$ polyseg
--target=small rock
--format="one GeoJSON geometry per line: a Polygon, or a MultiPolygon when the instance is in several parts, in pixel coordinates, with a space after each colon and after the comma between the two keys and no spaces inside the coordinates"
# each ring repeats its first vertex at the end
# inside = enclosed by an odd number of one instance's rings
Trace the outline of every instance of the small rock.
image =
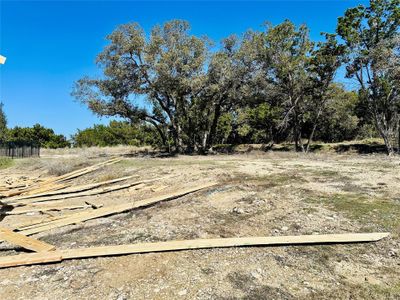
{"type": "Polygon", "coordinates": [[[253,278],[257,279],[261,279],[262,278],[261,274],[257,271],[253,271],[250,273],[253,278]]]}
{"type": "Polygon", "coordinates": [[[237,214],[243,214],[244,212],[244,210],[242,208],[234,207],[232,211],[233,212],[237,214]]]}
{"type": "Polygon", "coordinates": [[[366,276],[365,279],[365,281],[371,284],[375,285],[379,285],[380,283],[380,281],[370,276],[366,276]]]}
{"type": "Polygon", "coordinates": [[[289,228],[286,226],[284,226],[280,229],[283,231],[287,231],[289,228]]]}
{"type": "Polygon", "coordinates": [[[185,289],[178,292],[179,297],[180,296],[183,296],[187,294],[187,290],[185,289]]]}
{"type": "Polygon", "coordinates": [[[394,249],[390,249],[389,252],[389,256],[393,257],[397,257],[398,254],[396,250],[394,249]]]}
{"type": "Polygon", "coordinates": [[[12,281],[7,279],[6,279],[2,281],[1,280],[0,285],[8,285],[12,284],[12,281]]]}

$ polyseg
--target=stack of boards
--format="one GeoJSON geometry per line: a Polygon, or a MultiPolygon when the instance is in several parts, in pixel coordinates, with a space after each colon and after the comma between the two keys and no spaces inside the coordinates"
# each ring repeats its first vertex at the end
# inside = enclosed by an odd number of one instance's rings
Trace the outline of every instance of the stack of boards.
{"type": "MultiPolygon", "coordinates": [[[[130,203],[123,203],[110,206],[95,205],[88,202],[84,204],[65,204],[54,206],[50,210],[62,211],[76,209],[86,209],[71,214],[51,217],[43,221],[38,221],[22,224],[12,229],[2,227],[0,222],[0,241],[5,241],[34,252],[9,256],[0,256],[0,268],[46,263],[59,262],[63,260],[71,259],[128,254],[196,249],[233,247],[312,244],[368,242],[377,241],[387,236],[389,233],[361,233],[318,235],[290,236],[227,238],[188,240],[96,247],[69,249],[58,249],[54,246],[28,236],[38,233],[65,226],[129,211],[135,209],[142,209],[160,202],[175,199],[215,186],[215,181],[206,184],[196,185],[183,189],[130,203]]],[[[0,213],[4,215],[16,215],[47,211],[50,207],[41,205],[46,202],[63,200],[108,193],[132,187],[139,187],[151,182],[157,182],[167,177],[143,180],[131,181],[135,176],[127,176],[110,180],[82,185],[73,185],[73,179],[121,161],[121,158],[115,158],[56,177],[33,181],[12,187],[0,186],[0,213]]],[[[157,191],[162,188],[155,188],[157,191]]]]}

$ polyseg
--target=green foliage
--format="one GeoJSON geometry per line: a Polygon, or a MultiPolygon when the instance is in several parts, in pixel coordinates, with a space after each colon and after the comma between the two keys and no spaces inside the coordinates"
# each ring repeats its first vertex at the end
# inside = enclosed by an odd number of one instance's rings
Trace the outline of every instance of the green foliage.
{"type": "Polygon", "coordinates": [[[70,145],[65,136],[55,134],[53,130],[42,126],[40,124],[36,124],[32,127],[15,127],[7,130],[6,137],[6,142],[21,143],[36,143],[45,148],[60,148],[69,147],[70,145]]]}
{"type": "Polygon", "coordinates": [[[3,109],[3,103],[0,103],[0,141],[3,140],[4,140],[6,134],[7,128],[7,119],[5,113],[3,109]]]}
{"type": "Polygon", "coordinates": [[[0,157],[0,169],[4,169],[9,167],[13,165],[14,161],[12,159],[8,158],[0,157]]]}
{"type": "Polygon", "coordinates": [[[159,145],[177,152],[206,152],[215,144],[261,143],[272,145],[277,142],[294,141],[296,150],[309,151],[312,141],[316,139],[328,142],[337,142],[358,137],[373,137],[377,131],[384,138],[389,153],[394,151],[394,139],[400,128],[400,38],[399,34],[400,16],[399,0],[372,0],[369,7],[360,6],[350,9],[338,20],[337,33],[340,39],[334,34],[324,34],[326,40],[316,43],[311,40],[307,26],[297,26],[288,20],[276,25],[267,24],[264,32],[248,31],[242,37],[233,36],[223,39],[218,49],[211,53],[209,38],[193,36],[190,32],[189,22],[181,20],[172,20],[160,26],[154,26],[148,36],[137,23],[125,24],[117,27],[107,38],[109,43],[96,59],[103,73],[100,79],[83,78],[76,83],[73,95],[98,115],[122,117],[130,123],[116,122],[107,126],[99,125],[78,132],[74,137],[75,145],[114,145],[118,144],[141,145],[146,144],[159,145]],[[336,72],[342,63],[346,64],[346,76],[357,80],[360,85],[358,93],[346,91],[343,87],[334,83],[336,72]],[[372,123],[377,130],[371,129],[372,123]]]}
{"type": "Polygon", "coordinates": [[[94,125],[93,127],[78,131],[73,137],[73,141],[74,145],[79,147],[86,146],[88,147],[93,146],[101,146],[130,145],[134,146],[153,145],[158,145],[160,141],[154,129],[145,125],[132,125],[127,122],[111,121],[108,126],[102,125],[94,125]]]}
{"type": "Polygon", "coordinates": [[[400,37],[399,33],[400,25],[400,0],[371,0],[369,8],[362,5],[346,11],[344,16],[338,19],[337,33],[345,43],[347,54],[346,77],[355,78],[359,84],[359,94],[364,104],[365,110],[373,121],[376,128],[385,142],[389,154],[394,153],[394,139],[399,130],[400,108],[400,37]]]}
{"type": "Polygon", "coordinates": [[[359,119],[356,114],[356,108],[359,100],[358,95],[354,92],[345,91],[340,85],[333,85],[330,89],[327,95],[328,100],[326,104],[326,108],[320,116],[318,124],[318,129],[315,136],[315,139],[325,142],[337,142],[355,139],[359,134],[359,119]]]}

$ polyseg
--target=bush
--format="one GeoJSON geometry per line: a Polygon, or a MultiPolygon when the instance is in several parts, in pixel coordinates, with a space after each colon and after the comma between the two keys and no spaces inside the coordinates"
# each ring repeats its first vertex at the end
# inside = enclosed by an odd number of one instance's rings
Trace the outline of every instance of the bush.
{"type": "Polygon", "coordinates": [[[94,146],[105,147],[105,146],[128,145],[134,146],[155,145],[158,143],[158,137],[153,128],[143,124],[133,125],[127,122],[117,121],[112,121],[107,125],[94,125],[94,126],[83,130],[79,130],[73,137],[73,142],[74,146],[81,147],[85,146],[89,147],[94,146]]]}
{"type": "Polygon", "coordinates": [[[12,143],[16,143],[27,144],[25,143],[34,144],[38,144],[42,147],[55,149],[56,148],[62,148],[69,147],[71,143],[69,143],[64,135],[59,135],[55,134],[53,130],[42,126],[40,124],[36,124],[32,127],[21,127],[17,126],[13,128],[7,130],[6,135],[5,142],[12,143]]]}

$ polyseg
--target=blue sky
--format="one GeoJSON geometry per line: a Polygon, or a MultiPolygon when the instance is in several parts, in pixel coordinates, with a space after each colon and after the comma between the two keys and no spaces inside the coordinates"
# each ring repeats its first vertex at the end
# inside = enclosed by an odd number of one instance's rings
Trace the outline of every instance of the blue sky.
{"type": "Polygon", "coordinates": [[[97,123],[109,123],[107,118],[100,119],[92,114],[88,109],[74,100],[70,94],[74,82],[83,76],[100,74],[94,63],[96,56],[106,44],[105,36],[119,24],[130,22],[138,22],[148,33],[152,26],[173,19],[185,19],[191,23],[193,35],[206,35],[216,42],[232,33],[241,34],[248,29],[261,30],[263,22],[268,21],[277,24],[288,18],[298,25],[304,23],[309,26],[312,39],[320,40],[320,32],[334,32],[337,19],[348,8],[366,2],[345,0],[327,1],[257,1],[253,2],[229,1],[216,2],[212,1],[143,2],[135,1],[45,1],[41,2],[27,1],[8,1],[0,0],[0,53],[8,58],[5,65],[0,66],[0,99],[4,104],[10,127],[17,126],[29,126],[39,123],[69,137],[77,128],[82,129],[97,123]]]}

